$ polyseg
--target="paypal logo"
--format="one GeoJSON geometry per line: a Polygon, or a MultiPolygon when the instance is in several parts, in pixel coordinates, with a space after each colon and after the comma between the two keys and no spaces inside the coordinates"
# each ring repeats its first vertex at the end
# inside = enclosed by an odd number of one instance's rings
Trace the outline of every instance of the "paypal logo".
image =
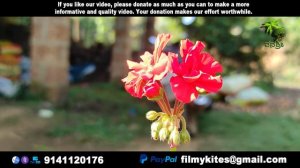
{"type": "Polygon", "coordinates": [[[144,164],[145,160],[146,162],[147,160],[148,159],[146,154],[141,154],[140,157],[140,163],[143,164],[144,164]]]}
{"type": "Polygon", "coordinates": [[[169,156],[161,157],[151,156],[151,157],[150,161],[156,163],[169,163],[167,162],[172,163],[176,163],[177,161],[177,156],[173,157],[169,156]]]}

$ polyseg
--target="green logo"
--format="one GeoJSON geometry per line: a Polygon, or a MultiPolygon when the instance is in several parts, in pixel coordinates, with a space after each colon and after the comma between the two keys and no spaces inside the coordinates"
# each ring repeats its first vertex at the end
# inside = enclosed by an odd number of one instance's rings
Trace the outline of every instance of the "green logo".
{"type": "Polygon", "coordinates": [[[265,33],[273,38],[273,41],[271,41],[265,42],[265,47],[271,47],[269,48],[276,47],[274,48],[278,49],[284,46],[282,41],[286,35],[286,32],[284,27],[280,25],[279,20],[271,20],[267,22],[266,22],[261,25],[261,28],[263,28],[265,33]]]}

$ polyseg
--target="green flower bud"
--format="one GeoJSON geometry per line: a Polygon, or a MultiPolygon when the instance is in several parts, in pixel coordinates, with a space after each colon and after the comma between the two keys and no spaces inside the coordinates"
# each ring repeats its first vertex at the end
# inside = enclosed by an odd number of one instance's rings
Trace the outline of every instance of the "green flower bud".
{"type": "Polygon", "coordinates": [[[171,133],[169,139],[169,144],[171,144],[171,143],[176,146],[178,146],[180,143],[180,135],[178,129],[175,127],[171,133]]]}
{"type": "Polygon", "coordinates": [[[174,124],[172,123],[167,127],[169,132],[173,132],[172,131],[174,128],[174,124]]]}
{"type": "Polygon", "coordinates": [[[152,110],[152,111],[147,112],[146,114],[146,118],[151,121],[155,120],[155,118],[156,120],[159,115],[159,113],[155,111],[152,110]]]}
{"type": "Polygon", "coordinates": [[[180,136],[181,142],[185,144],[190,142],[191,138],[189,132],[188,133],[187,129],[183,129],[180,133],[180,136]]]}
{"type": "Polygon", "coordinates": [[[159,135],[157,131],[151,131],[151,136],[153,140],[158,140],[159,136],[157,135],[159,135]]]}
{"type": "Polygon", "coordinates": [[[163,127],[165,128],[160,129],[159,133],[159,137],[160,141],[165,141],[167,138],[169,134],[168,130],[166,129],[168,128],[163,127]]]}
{"type": "Polygon", "coordinates": [[[162,123],[164,127],[168,127],[171,123],[171,120],[169,116],[167,115],[162,118],[162,123]]]}
{"type": "Polygon", "coordinates": [[[160,121],[156,121],[152,123],[151,126],[151,131],[153,131],[157,132],[161,129],[162,125],[162,122],[160,121]]]}

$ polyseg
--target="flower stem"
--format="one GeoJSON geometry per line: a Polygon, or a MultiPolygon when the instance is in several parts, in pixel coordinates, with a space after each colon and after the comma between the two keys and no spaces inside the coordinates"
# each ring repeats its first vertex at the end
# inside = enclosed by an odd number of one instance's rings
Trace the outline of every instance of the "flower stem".
{"type": "MultiPolygon", "coordinates": [[[[169,101],[166,95],[165,89],[161,89],[163,90],[162,93],[162,98],[156,102],[161,103],[159,104],[162,110],[166,113],[170,115],[172,114],[171,108],[169,102],[169,101]]],[[[159,85],[163,86],[160,81],[158,81],[159,85]]]]}
{"type": "Polygon", "coordinates": [[[174,111],[175,115],[179,112],[177,111],[179,102],[176,98],[174,106],[174,111]]]}
{"type": "Polygon", "coordinates": [[[181,116],[184,111],[183,109],[184,107],[184,103],[183,103],[179,101],[179,104],[177,108],[178,111],[177,116],[181,116]]]}
{"type": "Polygon", "coordinates": [[[168,113],[166,114],[170,114],[168,110],[166,108],[164,104],[163,99],[158,100],[156,101],[159,106],[163,112],[168,113]]]}
{"type": "Polygon", "coordinates": [[[180,117],[182,128],[182,130],[186,130],[186,121],[184,117],[182,116],[180,117]]]}
{"type": "Polygon", "coordinates": [[[173,114],[172,110],[171,112],[171,107],[168,99],[166,95],[165,91],[163,91],[163,99],[167,109],[170,114],[173,114]]]}

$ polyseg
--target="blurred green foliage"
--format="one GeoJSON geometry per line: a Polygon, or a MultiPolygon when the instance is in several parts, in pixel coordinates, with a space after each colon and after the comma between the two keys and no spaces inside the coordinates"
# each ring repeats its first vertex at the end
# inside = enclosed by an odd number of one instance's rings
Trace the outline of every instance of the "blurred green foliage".
{"type": "Polygon", "coordinates": [[[300,43],[300,35],[299,31],[300,23],[300,18],[298,17],[283,17],[285,18],[280,18],[282,21],[287,32],[286,34],[285,43],[286,44],[288,45],[286,52],[288,54],[289,58],[287,63],[288,65],[297,66],[299,67],[300,61],[299,57],[300,51],[300,47],[299,49],[300,43]]]}
{"type": "Polygon", "coordinates": [[[69,89],[68,98],[64,105],[58,108],[59,113],[59,117],[57,118],[55,126],[48,131],[48,135],[52,137],[72,136],[79,141],[99,141],[112,144],[117,144],[122,145],[142,134],[147,136],[149,127],[146,127],[147,123],[145,118],[145,114],[149,109],[153,109],[144,101],[134,98],[124,91],[123,87],[116,84],[106,83],[99,83],[86,86],[73,86],[69,89]],[[69,113],[70,110],[74,113],[69,113]]]}
{"type": "Polygon", "coordinates": [[[251,61],[252,62],[257,65],[259,72],[263,71],[260,64],[260,55],[255,50],[262,46],[265,41],[268,41],[269,37],[264,34],[259,28],[263,20],[262,18],[228,17],[197,17],[195,21],[191,25],[186,25],[180,24],[182,18],[175,18],[178,22],[178,24],[182,26],[186,32],[188,38],[194,41],[199,40],[204,41],[207,46],[207,50],[215,50],[215,52],[212,52],[217,59],[221,61],[225,68],[225,74],[232,71],[239,72],[249,72],[253,71],[250,65],[251,61]]]}
{"type": "Polygon", "coordinates": [[[282,150],[287,151],[296,151],[300,150],[300,140],[299,142],[300,135],[298,131],[300,129],[299,120],[289,117],[276,114],[270,114],[266,115],[257,113],[234,112],[220,111],[215,111],[210,113],[204,113],[199,119],[199,130],[201,138],[207,139],[199,150],[212,150],[223,151],[229,150],[250,151],[278,151],[282,150]]]}
{"type": "MultiPolygon", "coordinates": [[[[259,74],[264,80],[271,81],[273,78],[271,73],[265,73],[262,63],[262,58],[264,54],[262,50],[264,42],[273,40],[273,38],[264,33],[264,29],[259,27],[263,24],[271,20],[278,20],[280,24],[285,30],[286,36],[283,40],[285,53],[288,57],[285,69],[291,66],[299,66],[300,60],[298,56],[300,53],[299,44],[300,46],[300,33],[299,35],[300,18],[294,17],[195,17],[195,20],[188,25],[183,23],[183,17],[156,17],[154,26],[157,33],[168,33],[172,34],[171,43],[175,43],[184,38],[189,38],[192,40],[199,40],[203,41],[207,44],[207,48],[222,64],[224,68],[224,74],[236,73],[237,72],[254,73],[259,74]]],[[[115,17],[79,17],[80,23],[80,42],[87,48],[96,43],[101,43],[108,46],[112,45],[117,38],[114,31],[115,21],[115,17]]],[[[139,51],[143,34],[145,30],[145,24],[146,18],[140,17],[132,17],[131,23],[132,23],[130,34],[133,39],[130,41],[133,51],[139,51]]],[[[0,23],[26,26],[30,27],[30,17],[4,17],[0,19],[0,23]]],[[[73,23],[74,18],[70,19],[73,23]]]]}
{"type": "Polygon", "coordinates": [[[156,17],[156,19],[155,30],[160,33],[169,33],[172,35],[171,42],[175,43],[181,40],[182,39],[186,38],[186,33],[182,24],[180,21],[180,18],[161,17],[156,17]]]}
{"type": "MultiPolygon", "coordinates": [[[[115,29],[115,22],[116,18],[114,17],[79,17],[80,23],[80,34],[81,40],[80,40],[83,45],[88,48],[89,47],[96,43],[101,43],[105,45],[110,45],[114,43],[116,39],[115,34],[114,27],[115,29]]],[[[140,46],[140,37],[142,36],[145,19],[140,17],[133,17],[131,21],[131,25],[132,23],[130,34],[132,38],[132,47],[134,50],[138,50],[140,46]]]]}
{"type": "MultiPolygon", "coordinates": [[[[267,72],[264,68],[263,61],[262,61],[265,54],[264,42],[273,41],[273,37],[264,33],[264,30],[261,25],[271,20],[277,20],[285,30],[285,38],[283,39],[285,55],[287,59],[284,69],[290,68],[293,66],[299,66],[300,60],[298,56],[300,52],[299,48],[300,42],[299,25],[300,27],[300,18],[292,17],[196,17],[192,23],[188,24],[184,24],[183,17],[177,17],[169,18],[163,17],[157,19],[157,32],[168,32],[172,34],[174,39],[179,40],[183,38],[188,38],[194,41],[199,40],[204,41],[207,46],[206,50],[210,52],[215,58],[221,62],[224,68],[224,75],[234,73],[239,73],[254,74],[266,83],[272,84],[275,76],[277,77],[281,74],[275,73],[281,70],[274,72],[267,72]]],[[[277,49],[268,49],[272,51],[277,49]]]]}
{"type": "Polygon", "coordinates": [[[1,22],[3,23],[17,25],[30,26],[30,22],[31,24],[30,19],[31,21],[30,17],[1,17],[0,20],[0,24],[1,22]]]}

